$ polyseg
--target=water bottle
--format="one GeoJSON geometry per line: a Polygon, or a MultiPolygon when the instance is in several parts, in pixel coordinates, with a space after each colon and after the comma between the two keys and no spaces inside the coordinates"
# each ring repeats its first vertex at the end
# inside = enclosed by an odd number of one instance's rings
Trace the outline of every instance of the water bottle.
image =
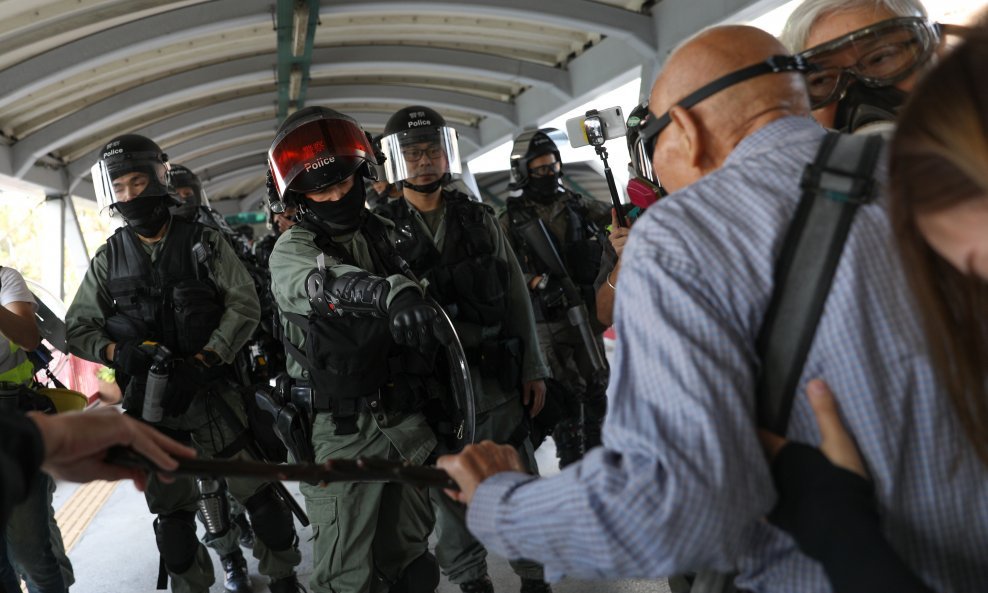
{"type": "Polygon", "coordinates": [[[167,361],[160,360],[156,360],[151,366],[149,371],[146,385],[145,396],[142,413],[143,420],[149,423],[155,423],[160,422],[163,418],[163,412],[162,403],[164,399],[169,378],[169,370],[167,361]]]}

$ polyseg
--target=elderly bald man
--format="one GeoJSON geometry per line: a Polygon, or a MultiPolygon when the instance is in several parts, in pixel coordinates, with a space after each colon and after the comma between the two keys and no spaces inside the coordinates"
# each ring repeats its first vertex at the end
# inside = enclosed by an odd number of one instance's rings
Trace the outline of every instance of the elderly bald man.
{"type": "MultiPolygon", "coordinates": [[[[471,530],[490,549],[509,557],[525,557],[544,563],[548,579],[655,577],[706,568],[739,571],[738,588],[760,592],[824,592],[830,589],[821,567],[800,553],[788,537],[761,519],[775,504],[775,492],[755,430],[756,339],[773,289],[773,273],[784,235],[799,201],[801,173],[813,159],[826,132],[810,118],[808,101],[791,61],[769,58],[785,50],[769,35],[749,27],[718,27],[689,39],[670,57],[650,96],[654,124],[642,132],[654,144],[653,166],[671,194],[636,223],[624,255],[637,264],[622,273],[616,298],[617,343],[603,445],[555,477],[539,478],[522,474],[512,452],[486,442],[441,462],[460,484],[471,530]]],[[[976,591],[988,581],[983,552],[988,546],[988,477],[962,439],[959,423],[936,388],[897,261],[890,248],[887,217],[880,203],[859,208],[799,386],[820,375],[829,381],[872,476],[887,536],[909,565],[937,591],[976,591]]],[[[806,398],[795,400],[788,438],[816,445],[820,439],[806,398]]]]}

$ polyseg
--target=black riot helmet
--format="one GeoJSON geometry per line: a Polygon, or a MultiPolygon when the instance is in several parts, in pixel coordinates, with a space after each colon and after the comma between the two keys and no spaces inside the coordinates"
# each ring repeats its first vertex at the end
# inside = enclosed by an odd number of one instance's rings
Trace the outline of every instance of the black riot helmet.
{"type": "Polygon", "coordinates": [[[384,165],[387,181],[424,193],[431,193],[449,181],[450,174],[462,172],[456,131],[447,125],[445,118],[433,109],[422,106],[412,106],[400,110],[389,118],[380,141],[380,149],[385,159],[384,165]],[[427,179],[423,182],[413,183],[412,179],[427,179]]]}
{"type": "Polygon", "coordinates": [[[372,179],[377,177],[373,166],[378,164],[377,157],[369,139],[355,119],[329,108],[313,106],[302,109],[287,118],[280,126],[268,152],[268,163],[272,179],[273,189],[280,203],[271,203],[272,210],[283,211],[286,206],[299,205],[302,194],[317,192],[338,183],[355,174],[372,179]]]}
{"type": "Polygon", "coordinates": [[[99,159],[91,171],[94,188],[101,211],[107,211],[112,215],[115,209],[110,207],[139,197],[150,196],[170,196],[170,189],[168,179],[168,171],[167,156],[156,143],[147,137],[135,134],[126,134],[113,139],[102,148],[99,159]]]}
{"type": "Polygon", "coordinates": [[[514,141],[510,158],[510,172],[511,182],[509,186],[509,190],[517,190],[526,186],[529,181],[529,174],[528,167],[531,160],[549,153],[555,154],[557,160],[560,164],[559,174],[562,175],[562,164],[557,143],[565,141],[565,134],[554,128],[543,128],[523,131],[514,141]]]}
{"type": "Polygon", "coordinates": [[[169,171],[170,186],[181,204],[173,207],[171,212],[175,215],[192,220],[196,218],[199,206],[209,206],[209,202],[203,190],[201,182],[195,173],[183,165],[171,164],[169,171]]]}
{"type": "Polygon", "coordinates": [[[191,170],[183,165],[171,164],[169,171],[169,179],[171,187],[177,192],[181,188],[190,188],[193,194],[187,198],[179,197],[183,202],[194,201],[196,206],[203,205],[209,206],[208,199],[205,197],[201,182],[197,175],[191,170]]]}

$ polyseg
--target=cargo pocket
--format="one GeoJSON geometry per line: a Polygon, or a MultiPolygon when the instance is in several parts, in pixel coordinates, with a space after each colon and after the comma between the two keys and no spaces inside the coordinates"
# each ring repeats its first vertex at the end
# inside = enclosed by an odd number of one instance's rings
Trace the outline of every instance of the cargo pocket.
{"type": "Polygon", "coordinates": [[[328,587],[332,576],[337,573],[338,568],[342,562],[340,546],[340,531],[338,517],[337,496],[317,496],[311,497],[303,491],[307,489],[322,490],[317,486],[301,484],[300,488],[306,496],[306,510],[311,523],[314,561],[313,574],[315,581],[328,587]]]}

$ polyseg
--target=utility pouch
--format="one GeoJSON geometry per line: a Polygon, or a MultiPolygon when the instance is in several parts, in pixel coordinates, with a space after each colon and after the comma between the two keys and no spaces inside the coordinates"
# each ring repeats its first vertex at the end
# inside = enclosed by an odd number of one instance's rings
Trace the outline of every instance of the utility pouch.
{"type": "Polygon", "coordinates": [[[175,325],[178,333],[174,342],[182,355],[192,355],[201,351],[208,342],[222,315],[222,308],[217,301],[215,290],[200,281],[191,280],[178,283],[172,290],[172,302],[175,318],[175,325]]]}

